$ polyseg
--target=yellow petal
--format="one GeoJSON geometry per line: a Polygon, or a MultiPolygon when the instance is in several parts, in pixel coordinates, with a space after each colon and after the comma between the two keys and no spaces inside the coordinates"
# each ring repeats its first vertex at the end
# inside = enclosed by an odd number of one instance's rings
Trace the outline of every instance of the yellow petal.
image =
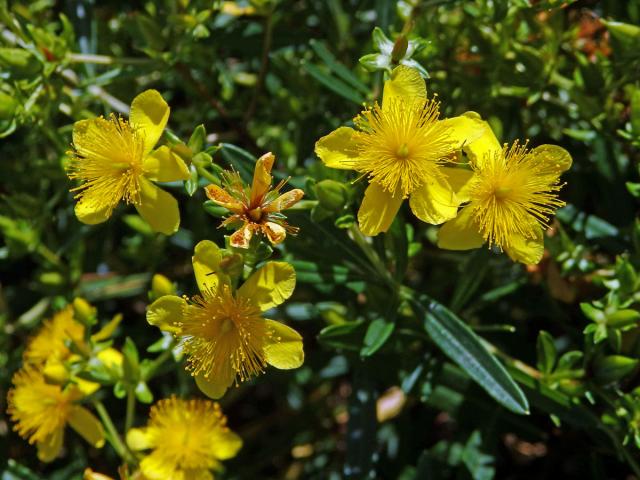
{"type": "Polygon", "coordinates": [[[390,105],[399,100],[409,103],[415,102],[416,100],[423,101],[427,98],[427,92],[424,80],[416,69],[402,65],[400,65],[393,70],[390,80],[387,80],[384,85],[382,107],[383,111],[388,109],[390,105]]]}
{"type": "Polygon", "coordinates": [[[102,424],[89,410],[81,406],[74,406],[70,412],[69,421],[70,426],[86,440],[91,445],[97,448],[101,448],[105,444],[104,432],[102,424]]]}
{"type": "Polygon", "coordinates": [[[166,146],[161,146],[145,157],[143,164],[144,175],[151,180],[161,182],[168,182],[182,180],[187,180],[191,177],[189,170],[183,159],[166,146]]]}
{"type": "Polygon", "coordinates": [[[256,200],[265,195],[269,189],[272,181],[271,171],[275,160],[275,157],[270,151],[262,156],[256,161],[250,197],[250,201],[252,205],[255,205],[256,200]]]}
{"type": "Polygon", "coordinates": [[[490,126],[487,122],[481,119],[480,115],[474,112],[466,112],[463,116],[474,119],[482,125],[483,129],[480,135],[468,143],[464,145],[463,149],[469,157],[476,165],[481,167],[487,157],[494,155],[502,150],[502,147],[490,126]]]}
{"type": "Polygon", "coordinates": [[[397,212],[402,204],[403,198],[401,194],[397,193],[393,195],[384,189],[376,183],[370,183],[365,192],[364,198],[359,210],[358,215],[359,227],[364,235],[373,236],[388,230],[394,219],[397,212]]]}
{"type": "Polygon", "coordinates": [[[281,195],[273,201],[268,204],[263,210],[264,213],[268,213],[279,212],[285,210],[289,208],[298,202],[304,195],[303,190],[299,189],[294,189],[281,195]]]}
{"type": "Polygon", "coordinates": [[[276,223],[272,222],[266,222],[262,227],[262,231],[267,237],[270,242],[274,245],[276,245],[284,241],[286,237],[286,229],[282,226],[276,223]]]}
{"type": "Polygon", "coordinates": [[[346,127],[340,127],[317,141],[315,145],[315,152],[322,161],[327,167],[339,169],[354,169],[358,160],[358,152],[353,137],[355,132],[352,128],[346,127]]]}
{"type": "Polygon", "coordinates": [[[90,198],[85,197],[76,204],[74,209],[76,216],[80,222],[90,225],[93,225],[105,222],[111,216],[112,210],[108,207],[110,206],[103,203],[91,201],[90,198]]]}
{"type": "Polygon", "coordinates": [[[213,399],[218,399],[222,397],[233,382],[235,377],[235,373],[231,365],[227,365],[220,375],[216,377],[205,377],[203,374],[195,376],[195,380],[198,387],[204,394],[213,399]]]}
{"type": "Polygon", "coordinates": [[[182,320],[184,308],[186,307],[187,303],[185,299],[181,297],[173,295],[167,295],[159,298],[147,307],[146,318],[148,323],[157,327],[164,331],[172,333],[179,333],[180,331],[178,324],[182,320]]]}
{"type": "Polygon", "coordinates": [[[195,245],[194,254],[192,258],[192,263],[195,276],[198,287],[201,291],[208,289],[216,291],[221,280],[225,281],[227,277],[220,272],[220,264],[222,257],[221,251],[214,242],[208,240],[204,240],[195,245]]]}
{"type": "Polygon", "coordinates": [[[295,288],[296,280],[296,276],[294,268],[289,264],[285,262],[268,262],[251,275],[238,290],[238,295],[247,299],[264,311],[279,305],[291,296],[295,288]]]}
{"type": "Polygon", "coordinates": [[[209,184],[205,189],[206,196],[211,200],[217,204],[226,208],[233,212],[238,213],[242,212],[243,208],[242,203],[233,197],[221,187],[214,184],[209,184]]]}
{"type": "Polygon", "coordinates": [[[129,119],[131,125],[140,130],[144,135],[145,154],[150,152],[156,144],[160,138],[166,125],[170,111],[169,107],[157,90],[148,90],[135,97],[132,103],[129,119]]]}
{"type": "Polygon", "coordinates": [[[568,151],[561,147],[554,145],[541,145],[531,150],[527,155],[527,157],[531,156],[535,157],[536,161],[541,165],[541,174],[547,174],[559,176],[570,168],[572,164],[572,158],[568,151]]]}
{"type": "Polygon", "coordinates": [[[226,460],[235,457],[237,453],[240,449],[243,443],[241,438],[231,430],[227,429],[228,430],[219,430],[215,432],[209,450],[214,457],[220,460],[226,460]]]}
{"type": "Polygon", "coordinates": [[[439,229],[437,246],[440,248],[452,250],[465,250],[479,248],[484,244],[484,239],[480,233],[473,219],[473,212],[471,208],[463,208],[456,218],[448,221],[439,229]]]}
{"type": "Polygon", "coordinates": [[[444,222],[456,216],[458,207],[460,203],[448,182],[444,179],[433,178],[433,180],[411,193],[410,198],[410,207],[413,213],[422,221],[436,225],[444,222]]]}
{"type": "Polygon", "coordinates": [[[304,360],[304,355],[302,338],[298,332],[291,328],[277,321],[266,319],[267,327],[272,333],[264,347],[265,358],[268,363],[273,366],[280,369],[292,369],[300,367],[304,360]]]}
{"type": "Polygon", "coordinates": [[[526,238],[521,235],[514,234],[509,237],[509,246],[504,246],[504,250],[513,261],[519,262],[528,265],[534,265],[539,263],[542,258],[544,251],[544,241],[542,228],[538,228],[536,232],[536,238],[526,238]]]}
{"type": "Polygon", "coordinates": [[[440,171],[444,174],[447,181],[453,190],[456,197],[460,203],[469,201],[469,196],[468,189],[469,181],[473,178],[474,172],[465,168],[455,167],[441,167],[440,171]]]}
{"type": "Polygon", "coordinates": [[[454,149],[462,148],[465,145],[469,145],[481,138],[487,134],[486,129],[488,128],[488,124],[482,120],[475,112],[466,112],[465,114],[455,117],[445,119],[440,121],[440,125],[445,127],[448,134],[448,140],[454,142],[454,149]]]}
{"type": "Polygon", "coordinates": [[[151,227],[154,231],[169,235],[173,234],[178,230],[180,222],[180,215],[177,201],[173,196],[158,187],[144,177],[140,179],[141,192],[140,193],[141,203],[136,205],[136,209],[142,217],[151,227]]]}
{"type": "Polygon", "coordinates": [[[90,381],[75,377],[73,379],[75,386],[80,393],[81,398],[82,397],[91,395],[100,389],[100,384],[95,382],[90,381]]]}
{"type": "Polygon", "coordinates": [[[53,461],[58,457],[62,448],[64,437],[64,427],[57,429],[53,432],[44,440],[37,443],[38,457],[39,460],[46,463],[53,461]]]}
{"type": "Polygon", "coordinates": [[[146,428],[131,428],[126,434],[126,442],[129,447],[130,448],[135,451],[139,451],[148,449],[154,446],[151,436],[146,428]]]}

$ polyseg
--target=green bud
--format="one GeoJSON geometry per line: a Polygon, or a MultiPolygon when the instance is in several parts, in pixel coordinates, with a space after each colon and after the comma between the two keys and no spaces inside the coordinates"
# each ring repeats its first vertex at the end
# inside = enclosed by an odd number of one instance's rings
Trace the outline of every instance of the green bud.
{"type": "Polygon", "coordinates": [[[343,208],[348,198],[348,193],[346,188],[342,183],[332,180],[326,179],[328,180],[323,180],[316,184],[315,189],[316,196],[318,197],[319,203],[325,210],[336,211],[343,208]]]}
{"type": "Polygon", "coordinates": [[[175,295],[176,291],[175,286],[167,277],[161,274],[156,274],[152,276],[151,290],[151,294],[155,300],[156,299],[162,296],[169,295],[175,295]]]}
{"type": "Polygon", "coordinates": [[[405,35],[401,35],[395,41],[391,55],[391,60],[393,64],[398,64],[404,57],[407,51],[408,44],[408,40],[405,35]]]}
{"type": "Polygon", "coordinates": [[[96,323],[97,309],[84,299],[80,297],[76,297],[73,301],[74,315],[75,319],[79,321],[85,325],[90,326],[96,323]]]}
{"type": "Polygon", "coordinates": [[[0,120],[10,120],[14,117],[18,104],[16,100],[11,96],[3,92],[0,92],[0,120]]]}
{"type": "Polygon", "coordinates": [[[206,131],[204,125],[200,123],[194,130],[188,142],[188,146],[194,154],[199,153],[202,149],[204,145],[206,136],[206,131]]]}
{"type": "Polygon", "coordinates": [[[52,286],[58,286],[63,285],[65,281],[64,276],[57,272],[44,272],[39,275],[39,280],[43,285],[52,286]]]}
{"type": "Polygon", "coordinates": [[[596,380],[604,384],[607,384],[618,381],[633,371],[636,367],[638,363],[638,360],[620,355],[611,355],[604,357],[597,359],[594,365],[594,372],[596,380]]]}
{"type": "Polygon", "coordinates": [[[210,200],[208,200],[203,203],[203,207],[205,211],[216,218],[222,218],[229,214],[229,210],[226,208],[221,206],[210,200]]]}
{"type": "Polygon", "coordinates": [[[36,57],[30,52],[26,50],[18,48],[0,48],[0,69],[9,71],[11,75],[17,78],[28,78],[37,74],[41,70],[41,65],[37,57],[36,57]]]}

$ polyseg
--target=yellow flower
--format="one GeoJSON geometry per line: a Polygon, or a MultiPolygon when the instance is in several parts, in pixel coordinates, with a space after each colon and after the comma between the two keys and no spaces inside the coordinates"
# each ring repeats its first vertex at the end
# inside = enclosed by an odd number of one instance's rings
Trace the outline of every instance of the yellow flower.
{"type": "Polygon", "coordinates": [[[355,128],[341,127],[319,140],[315,148],[316,153],[328,167],[355,170],[370,179],[358,215],[360,228],[365,235],[375,235],[387,231],[404,199],[408,197],[411,210],[422,221],[438,224],[455,217],[460,202],[451,186],[471,176],[465,171],[444,166],[445,162],[455,159],[456,152],[465,144],[480,136],[485,127],[473,111],[454,118],[439,120],[439,103],[432,99],[428,99],[425,84],[417,70],[400,65],[392,72],[391,79],[385,82],[382,103],[367,109],[354,119],[355,128]]]}
{"type": "Polygon", "coordinates": [[[273,154],[269,152],[258,159],[255,166],[253,182],[250,189],[245,185],[237,172],[225,172],[223,179],[223,188],[213,184],[206,187],[206,194],[209,199],[231,211],[232,215],[225,219],[221,226],[239,227],[235,233],[231,235],[230,242],[232,246],[247,249],[254,233],[261,232],[274,245],[283,242],[287,233],[296,234],[298,229],[287,224],[284,217],[280,212],[291,207],[303,197],[304,193],[301,189],[295,189],[280,195],[280,191],[286,183],[286,179],[271,189],[272,178],[271,171],[275,158],[273,154]]]}
{"type": "Polygon", "coordinates": [[[79,200],[75,208],[76,217],[85,224],[96,224],[106,221],[120,201],[134,205],[141,216],[149,223],[153,230],[166,234],[173,234],[178,228],[180,219],[177,201],[169,194],[157,187],[153,182],[164,182],[189,179],[189,171],[183,160],[166,145],[152,151],[161,136],[169,116],[169,107],[156,90],[147,90],[136,97],[132,102],[129,121],[112,115],[108,119],[103,117],[75,122],[73,132],[73,149],[68,169],[69,178],[81,180],[81,185],[71,191],[78,192],[76,196],[79,200]]]}
{"type": "Polygon", "coordinates": [[[175,334],[180,340],[188,359],[188,369],[195,378],[197,384],[204,393],[212,398],[220,398],[231,384],[242,382],[263,372],[267,364],[283,369],[298,368],[303,362],[304,356],[301,336],[293,329],[276,321],[263,318],[262,313],[282,303],[292,294],[295,287],[295,270],[286,262],[268,262],[251,275],[237,290],[233,291],[228,276],[220,271],[221,252],[213,242],[203,241],[196,245],[193,260],[194,271],[201,294],[195,296],[188,301],[184,298],[170,295],[161,297],[150,305],[147,312],[148,323],[175,334]]]}
{"type": "Polygon", "coordinates": [[[74,319],[74,308],[69,305],[52,316],[51,320],[45,320],[42,326],[38,332],[29,342],[24,354],[24,360],[29,363],[40,364],[53,360],[63,360],[68,358],[72,354],[67,345],[69,341],[76,344],[84,344],[84,326],[74,319]]]}
{"type": "MultiPolygon", "coordinates": [[[[58,312],[49,320],[45,320],[42,327],[29,342],[23,355],[24,362],[41,368],[46,379],[51,383],[63,384],[72,379],[79,389],[86,395],[93,393],[99,388],[99,384],[70,375],[66,364],[81,361],[83,357],[71,351],[69,347],[71,344],[88,356],[91,354],[90,348],[85,338],[85,326],[75,320],[73,306],[69,305],[58,312]]],[[[95,355],[97,359],[111,369],[119,368],[122,363],[122,354],[113,348],[109,347],[102,350],[95,355]]],[[[94,341],[108,340],[123,317],[118,314],[98,332],[90,337],[94,341]]],[[[89,306],[88,302],[83,302],[89,306]]]]}
{"type": "Polygon", "coordinates": [[[9,391],[7,411],[16,424],[14,428],[23,438],[28,439],[31,444],[36,444],[38,449],[38,456],[42,462],[50,462],[58,456],[62,448],[65,428],[67,423],[90,444],[99,448],[104,445],[104,434],[102,425],[92,413],[76,403],[85,395],[76,386],[70,385],[64,389],[60,386],[47,384],[42,373],[36,366],[27,364],[15,374],[12,381],[14,388],[9,391]]]}
{"type": "Polygon", "coordinates": [[[217,403],[201,399],[182,400],[173,396],[156,403],[151,409],[149,422],[146,427],[130,429],[127,435],[127,443],[132,450],[153,450],[140,462],[140,469],[146,479],[151,480],[213,480],[212,470],[220,470],[221,461],[234,457],[242,446],[242,439],[226,426],[226,419],[217,403]]]}
{"type": "Polygon", "coordinates": [[[467,203],[456,218],[444,224],[438,234],[438,244],[441,248],[459,250],[477,248],[488,242],[489,247],[494,245],[507,253],[512,260],[527,264],[537,264],[541,259],[544,251],[543,232],[556,209],[565,204],[556,195],[562,186],[559,182],[560,175],[571,167],[572,159],[568,152],[559,146],[543,145],[530,150],[516,141],[511,147],[505,146],[501,147],[492,131],[488,128],[481,139],[468,145],[466,149],[470,157],[474,176],[458,191],[458,196],[467,203]]]}

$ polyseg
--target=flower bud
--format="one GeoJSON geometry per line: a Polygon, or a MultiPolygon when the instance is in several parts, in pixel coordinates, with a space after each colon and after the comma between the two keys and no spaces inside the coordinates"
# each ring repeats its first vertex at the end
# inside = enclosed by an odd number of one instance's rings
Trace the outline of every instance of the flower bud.
{"type": "Polygon", "coordinates": [[[152,278],[152,289],[151,294],[154,299],[166,295],[175,295],[175,287],[173,283],[165,276],[161,274],[155,274],[152,278]]]}
{"type": "Polygon", "coordinates": [[[84,299],[80,297],[76,297],[73,301],[73,306],[75,313],[74,318],[85,325],[89,326],[96,323],[96,319],[97,309],[84,299]]]}

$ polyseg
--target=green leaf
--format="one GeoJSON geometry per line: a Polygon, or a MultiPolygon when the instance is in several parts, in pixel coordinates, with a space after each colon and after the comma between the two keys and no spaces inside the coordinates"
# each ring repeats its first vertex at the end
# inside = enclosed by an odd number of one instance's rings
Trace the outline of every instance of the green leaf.
{"type": "Polygon", "coordinates": [[[314,78],[322,84],[334,92],[346,99],[360,105],[364,102],[364,97],[359,93],[341,80],[327,74],[317,66],[307,62],[302,63],[302,68],[314,78]]]}
{"type": "Polygon", "coordinates": [[[394,331],[395,325],[382,319],[377,319],[370,323],[370,324],[365,335],[364,341],[364,345],[361,350],[360,353],[362,357],[367,357],[372,355],[384,345],[394,331]]]}
{"type": "Polygon", "coordinates": [[[546,374],[552,373],[557,357],[557,352],[553,338],[547,331],[540,331],[537,340],[536,348],[537,352],[537,366],[539,370],[546,374]]]}
{"type": "Polygon", "coordinates": [[[633,371],[640,360],[619,355],[610,355],[596,360],[594,367],[594,372],[596,380],[606,384],[618,381],[633,371]]]}
{"type": "Polygon", "coordinates": [[[220,150],[219,150],[227,164],[237,170],[240,174],[245,182],[250,183],[253,177],[253,170],[255,166],[256,158],[252,154],[245,150],[232,144],[220,143],[220,150]]]}
{"type": "Polygon", "coordinates": [[[522,414],[529,414],[529,404],[524,394],[504,368],[485,347],[479,337],[465,324],[451,312],[442,305],[423,296],[418,300],[410,300],[415,312],[422,317],[424,328],[441,350],[458,365],[491,396],[502,405],[515,413],[522,414]]]}
{"type": "Polygon", "coordinates": [[[362,319],[354,322],[349,322],[337,325],[330,325],[321,330],[318,336],[318,340],[322,343],[335,348],[342,348],[350,350],[360,350],[361,336],[361,332],[364,322],[362,319]]]}
{"type": "Polygon", "coordinates": [[[189,196],[193,196],[196,191],[197,191],[199,183],[199,176],[196,168],[193,164],[189,166],[190,172],[190,178],[184,181],[185,190],[189,196]]]}
{"type": "Polygon", "coordinates": [[[125,382],[130,385],[136,385],[138,382],[140,374],[138,349],[131,338],[127,337],[124,345],[122,349],[123,357],[123,377],[125,382]]]}
{"type": "Polygon", "coordinates": [[[315,52],[322,60],[328,68],[340,78],[365,95],[369,93],[370,89],[355,76],[350,70],[337,60],[333,54],[328,50],[325,43],[313,39],[309,42],[315,52]]]}
{"type": "Polygon", "coordinates": [[[188,142],[188,146],[194,154],[199,153],[202,149],[205,142],[206,135],[206,131],[204,125],[200,123],[194,130],[188,142]]]}

